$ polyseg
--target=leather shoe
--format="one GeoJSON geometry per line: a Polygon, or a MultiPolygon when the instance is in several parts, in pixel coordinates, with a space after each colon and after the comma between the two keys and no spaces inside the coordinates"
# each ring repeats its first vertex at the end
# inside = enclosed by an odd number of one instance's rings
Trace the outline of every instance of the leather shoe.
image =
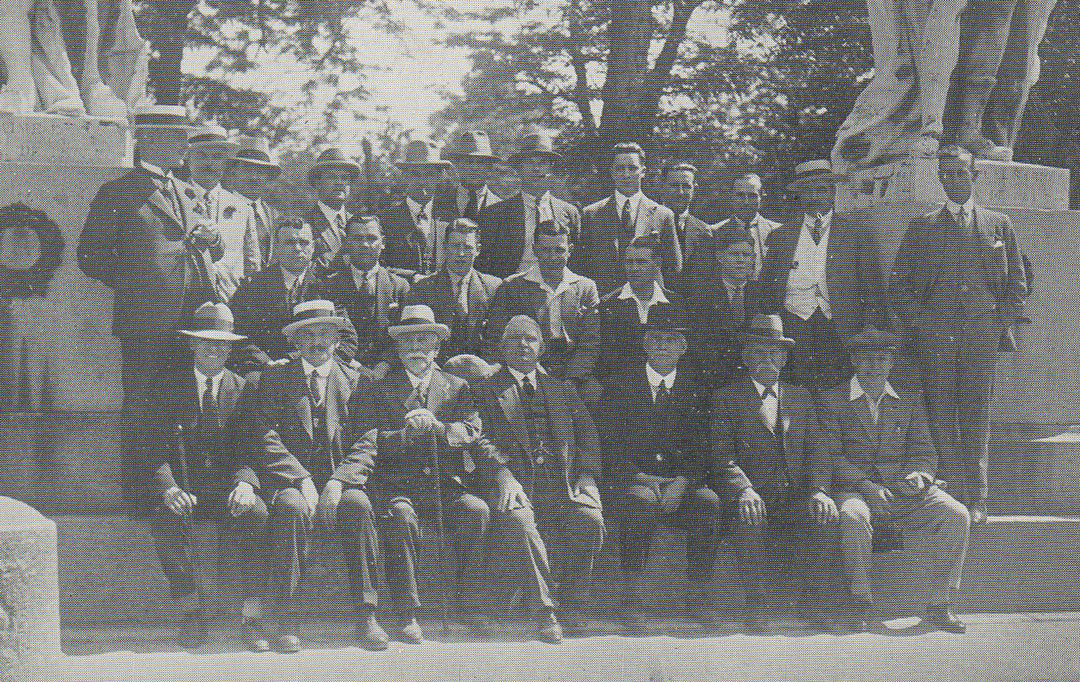
{"type": "Polygon", "coordinates": [[[377,621],[374,613],[370,613],[361,619],[356,628],[355,638],[358,644],[363,648],[370,651],[382,651],[387,649],[389,644],[389,638],[387,634],[377,621]]]}
{"type": "Polygon", "coordinates": [[[988,518],[987,505],[985,500],[980,500],[969,505],[969,512],[972,525],[982,525],[988,522],[988,518]]]}
{"type": "Polygon", "coordinates": [[[949,605],[942,606],[928,606],[924,622],[939,630],[956,634],[964,634],[966,631],[966,624],[952,613],[949,605]]]}
{"type": "Polygon", "coordinates": [[[285,654],[289,654],[298,653],[301,649],[301,642],[297,636],[289,634],[282,634],[275,639],[274,648],[278,653],[285,654]]]}
{"type": "Polygon", "coordinates": [[[550,612],[538,619],[536,636],[539,641],[551,644],[560,644],[563,640],[563,629],[553,612],[550,612]]]}
{"type": "Polygon", "coordinates": [[[209,626],[205,614],[201,611],[184,614],[181,620],[179,630],[179,641],[184,648],[191,649],[196,649],[202,647],[209,639],[209,626]]]}
{"type": "Polygon", "coordinates": [[[401,621],[400,625],[396,634],[399,641],[410,644],[418,644],[424,641],[423,634],[415,616],[405,616],[401,621]]]}
{"type": "Polygon", "coordinates": [[[265,633],[266,628],[263,622],[257,619],[244,619],[241,624],[243,633],[243,641],[246,648],[250,651],[257,653],[265,653],[270,651],[271,647],[265,633]]]}

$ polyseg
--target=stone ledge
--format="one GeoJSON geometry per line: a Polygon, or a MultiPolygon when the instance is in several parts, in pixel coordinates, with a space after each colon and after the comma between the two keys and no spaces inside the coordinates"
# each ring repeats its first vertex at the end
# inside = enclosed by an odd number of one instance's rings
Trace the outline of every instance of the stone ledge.
{"type": "Polygon", "coordinates": [[[86,166],[110,168],[132,167],[133,146],[127,122],[89,117],[71,117],[47,114],[16,115],[0,113],[0,162],[63,166],[86,166]]]}

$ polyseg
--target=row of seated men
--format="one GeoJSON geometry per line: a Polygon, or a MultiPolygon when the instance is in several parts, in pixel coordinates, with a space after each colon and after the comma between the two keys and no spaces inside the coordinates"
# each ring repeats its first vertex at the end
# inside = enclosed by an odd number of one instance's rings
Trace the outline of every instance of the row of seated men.
{"type": "Polygon", "coordinates": [[[681,312],[670,303],[653,304],[642,327],[644,359],[622,368],[608,385],[595,420],[571,382],[545,370],[543,325],[528,315],[513,315],[498,333],[499,365],[494,375],[474,376],[467,365],[436,360],[453,333],[425,304],[407,305],[387,330],[393,348],[380,377],[358,371],[336,356],[349,323],[329,300],[299,302],[280,331],[299,355],[265,367],[248,380],[224,368],[234,344],[245,343],[226,304],[205,303],[180,332],[191,352],[175,362],[151,398],[141,459],[157,509],[153,530],[177,606],[181,640],[194,648],[208,638],[204,601],[195,578],[191,524],[214,523],[227,535],[243,569],[242,620],[246,643],[254,651],[296,652],[301,646],[295,613],[314,527],[333,529],[342,544],[357,618],[356,641],[370,650],[386,649],[390,636],[375,618],[381,597],[388,598],[394,638],[420,643],[418,573],[440,568],[417,565],[424,519],[453,546],[457,575],[447,587],[459,618],[479,635],[491,630],[491,614],[521,586],[540,641],[556,643],[587,628],[592,567],[612,519],[617,525],[625,584],[622,612],[628,628],[639,629],[651,599],[642,578],[653,534],[660,524],[687,529],[688,606],[703,623],[712,619],[708,585],[722,535],[733,542],[746,603],[746,628],[767,629],[780,572],[767,558],[770,543],[788,543],[805,616],[832,629],[863,632],[873,599],[868,575],[875,527],[928,546],[930,594],[925,620],[934,627],[959,634],[966,628],[950,611],[968,544],[969,515],[936,478],[936,458],[920,393],[887,381],[899,338],[869,326],[848,345],[855,371],[851,380],[813,399],[807,390],[779,379],[795,341],[785,335],[779,316],[757,315],[740,335],[741,367],[726,387],[711,392],[682,366],[690,331],[681,312]],[[382,547],[387,594],[378,591],[376,562],[382,547]]]}

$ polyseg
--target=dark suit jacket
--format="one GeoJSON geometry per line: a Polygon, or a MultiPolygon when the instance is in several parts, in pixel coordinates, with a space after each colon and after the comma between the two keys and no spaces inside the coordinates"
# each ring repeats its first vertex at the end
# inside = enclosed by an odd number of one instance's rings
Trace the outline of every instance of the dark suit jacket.
{"type": "Polygon", "coordinates": [[[892,309],[901,329],[911,337],[922,331],[947,331],[962,327],[964,317],[990,313],[996,314],[1002,327],[1013,324],[1023,316],[1023,302],[1027,294],[1026,275],[1016,236],[1007,215],[975,206],[974,216],[979,232],[978,239],[960,230],[947,208],[912,221],[898,251],[890,283],[892,309]]]}
{"type": "MultiPolygon", "coordinates": [[[[676,289],[688,297],[700,281],[707,279],[713,257],[713,253],[710,242],[713,234],[713,227],[689,213],[684,222],[681,242],[683,261],[683,268],[677,282],[672,283],[676,289]]],[[[675,216],[677,228],[679,217],[675,216]]]]}
{"type": "Polygon", "coordinates": [[[317,203],[305,217],[312,227],[314,238],[314,261],[320,267],[325,268],[329,267],[343,247],[346,232],[331,224],[317,203]]]}
{"type": "Polygon", "coordinates": [[[265,207],[265,212],[255,211],[256,220],[263,268],[271,263],[273,244],[276,237],[276,228],[278,223],[284,215],[280,210],[264,200],[260,204],[265,207]]]}
{"type": "Polygon", "coordinates": [[[605,391],[605,417],[602,421],[603,441],[606,456],[605,471],[611,476],[607,480],[615,487],[625,487],[632,484],[634,475],[642,473],[672,478],[678,476],[685,476],[695,488],[705,478],[708,446],[708,398],[690,373],[680,367],[667,403],[658,406],[654,402],[643,362],[617,374],[605,391]]]}
{"type": "MultiPolygon", "coordinates": [[[[530,194],[520,192],[510,198],[488,206],[480,212],[479,220],[482,248],[475,265],[478,270],[493,274],[504,279],[518,271],[527,246],[526,235],[530,232],[534,234],[538,219],[536,206],[539,199],[530,194]]],[[[568,229],[571,242],[576,243],[581,230],[581,213],[575,205],[551,195],[552,216],[555,223],[568,229]]]]}
{"type": "MultiPolygon", "coordinates": [[[[383,207],[379,213],[379,218],[384,230],[385,246],[381,259],[388,267],[406,270],[422,275],[431,271],[424,267],[424,253],[428,246],[424,241],[419,239],[418,230],[406,200],[402,198],[383,207]]],[[[435,253],[437,254],[438,244],[447,222],[433,215],[432,224],[435,253]]],[[[433,256],[431,263],[434,268],[438,264],[433,256]]],[[[432,213],[435,213],[433,201],[432,213]]]]}
{"type": "Polygon", "coordinates": [[[457,313],[457,302],[454,298],[452,283],[449,275],[444,268],[434,274],[420,279],[409,289],[404,305],[426,304],[433,310],[436,321],[448,325],[452,331],[451,338],[442,345],[440,357],[447,358],[464,353],[480,355],[481,351],[481,329],[487,314],[490,299],[502,281],[498,277],[476,271],[477,276],[472,278],[468,294],[468,319],[459,319],[457,313]]]}
{"type": "MultiPolygon", "coordinates": [[[[603,291],[613,289],[623,278],[622,255],[627,244],[620,243],[621,224],[614,195],[584,208],[582,219],[582,234],[576,244],[570,267],[575,271],[593,279],[603,291]]],[[[675,230],[675,218],[672,211],[644,196],[639,204],[636,219],[636,234],[656,232],[659,236],[663,252],[663,274],[665,282],[676,283],[684,264],[683,255],[675,230]]]]}
{"type": "Polygon", "coordinates": [[[337,307],[344,310],[356,331],[357,341],[355,359],[369,368],[381,361],[390,361],[390,339],[385,330],[398,314],[401,303],[409,290],[409,283],[403,278],[391,272],[385,267],[380,265],[376,280],[376,289],[374,300],[368,294],[357,289],[350,266],[346,264],[339,268],[331,271],[321,278],[318,288],[321,296],[334,302],[337,307]]]}
{"type": "Polygon", "coordinates": [[[77,248],[78,263],[84,273],[112,288],[115,293],[113,333],[122,340],[171,337],[185,317],[203,302],[217,300],[213,279],[213,262],[224,255],[219,246],[212,255],[200,257],[189,252],[183,241],[196,220],[188,205],[177,195],[189,186],[179,181],[167,181],[138,166],[117,180],[103,184],[91,204],[77,248]]]}
{"type": "Polygon", "coordinates": [[[320,450],[314,440],[313,409],[301,359],[294,359],[283,365],[266,368],[244,394],[238,417],[242,447],[238,451],[239,458],[234,467],[233,482],[246,481],[257,489],[261,488],[268,500],[275,490],[298,486],[303,479],[311,477],[320,489],[333,474],[336,468],[344,459],[345,448],[344,429],[348,421],[348,405],[360,376],[354,369],[335,363],[328,379],[325,401],[326,409],[327,447],[320,450]]]}
{"type": "MultiPolygon", "coordinates": [[[[562,293],[561,322],[570,339],[565,363],[559,362],[549,366],[541,360],[547,370],[559,376],[576,379],[593,373],[600,350],[599,320],[597,316],[598,296],[595,283],[583,277],[562,293]]],[[[493,362],[499,361],[499,342],[508,321],[518,314],[528,315],[539,322],[544,331],[547,318],[547,294],[539,284],[518,273],[509,277],[496,289],[489,306],[488,315],[482,333],[486,358],[493,362]]]]}
{"type": "Polygon", "coordinates": [[[737,336],[759,308],[760,291],[757,282],[751,282],[745,284],[743,314],[739,315],[732,304],[722,282],[704,282],[690,308],[690,316],[693,341],[689,357],[695,361],[701,372],[703,382],[712,389],[717,389],[727,384],[735,374],[741,360],[741,344],[737,336]]]}
{"type": "Polygon", "coordinates": [[[174,486],[196,495],[201,503],[222,502],[227,490],[229,468],[236,445],[234,415],[245,382],[243,378],[228,370],[224,371],[218,390],[218,417],[210,424],[202,423],[198,390],[191,363],[178,363],[170,368],[152,392],[144,419],[145,439],[141,452],[143,456],[142,469],[145,473],[152,504],[160,504],[162,493],[174,486]]]}
{"type": "MultiPolygon", "coordinates": [[[[437,218],[446,222],[451,222],[456,219],[464,217],[463,213],[467,205],[469,190],[464,187],[460,188],[465,200],[459,202],[459,189],[454,187],[435,196],[433,203],[433,213],[437,218]]],[[[479,211],[500,202],[501,198],[485,185],[478,196],[479,211]]]]}
{"type": "MultiPolygon", "coordinates": [[[[601,341],[596,370],[597,376],[606,377],[639,365],[645,361],[642,337],[642,328],[635,301],[631,299],[620,299],[621,286],[601,297],[598,305],[599,331],[601,341]]],[[[673,291],[663,288],[663,293],[672,304],[685,314],[685,306],[681,297],[673,291]]]]}
{"type": "MultiPolygon", "coordinates": [[[[537,372],[537,396],[543,400],[547,416],[547,423],[555,442],[545,446],[555,457],[555,462],[543,466],[555,466],[560,478],[566,481],[568,499],[572,488],[580,476],[589,474],[599,483],[602,477],[602,459],[595,425],[572,384],[549,375],[537,372]]],[[[528,452],[524,451],[523,443],[529,443],[528,426],[525,421],[517,382],[507,369],[503,368],[493,377],[478,385],[480,413],[486,435],[494,447],[478,464],[485,479],[494,488],[498,472],[505,466],[525,488],[528,494],[532,488],[536,464],[528,452]]]]}
{"type": "MultiPolygon", "coordinates": [[[[826,256],[826,278],[833,321],[842,340],[847,340],[859,332],[868,322],[885,328],[884,283],[881,276],[881,264],[871,248],[871,241],[865,233],[865,227],[840,214],[833,213],[826,256]]],[[[767,254],[758,279],[761,287],[761,307],[763,312],[778,313],[784,310],[788,278],[794,266],[794,255],[801,231],[803,215],[772,232],[766,242],[767,254]]]]}
{"type": "Polygon", "coordinates": [[[855,484],[867,479],[890,488],[895,488],[913,471],[936,475],[937,456],[930,436],[924,404],[920,392],[894,387],[900,400],[886,396],[881,402],[879,422],[875,425],[865,396],[850,401],[850,382],[844,382],[818,396],[817,413],[822,436],[822,459],[831,465],[835,484],[840,488],[852,489],[855,484]]]}
{"type": "Polygon", "coordinates": [[[761,400],[749,376],[743,371],[731,384],[714,393],[711,431],[713,488],[728,502],[736,500],[744,489],[752,487],[765,499],[786,497],[791,493],[805,492],[817,488],[828,490],[830,474],[828,463],[816,452],[820,441],[814,407],[809,393],[806,389],[781,382],[777,430],[782,430],[783,454],[793,485],[793,490],[772,489],[768,484],[770,476],[766,466],[770,452],[778,446],[778,437],[768,430],[760,416],[761,400]]]}

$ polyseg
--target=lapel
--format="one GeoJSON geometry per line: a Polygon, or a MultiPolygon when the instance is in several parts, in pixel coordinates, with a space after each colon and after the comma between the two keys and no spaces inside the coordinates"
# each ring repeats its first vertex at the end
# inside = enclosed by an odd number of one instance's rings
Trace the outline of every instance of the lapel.
{"type": "Polygon", "coordinates": [[[327,381],[326,410],[327,435],[330,442],[334,442],[337,437],[341,418],[347,416],[347,406],[351,396],[351,386],[342,369],[335,364],[327,381]]]}
{"type": "Polygon", "coordinates": [[[620,237],[621,223],[618,211],[618,205],[613,194],[606,199],[604,204],[599,208],[597,213],[601,227],[605,231],[604,238],[605,242],[612,242],[617,244],[620,237]]]}
{"type": "Polygon", "coordinates": [[[793,451],[790,435],[792,428],[792,420],[791,416],[795,411],[792,406],[789,393],[790,386],[779,383],[780,398],[778,402],[777,417],[777,432],[780,436],[786,463],[792,476],[796,476],[801,469],[801,457],[796,455],[793,451]]]}
{"type": "Polygon", "coordinates": [[[643,195],[639,203],[638,210],[635,219],[635,235],[647,234],[651,231],[653,214],[658,206],[657,204],[643,195]]]}
{"type": "Polygon", "coordinates": [[[876,428],[876,440],[879,451],[882,444],[892,441],[894,438],[893,434],[897,425],[905,413],[903,401],[895,399],[890,396],[886,396],[882,403],[879,416],[879,422],[876,428]]]}
{"type": "Polygon", "coordinates": [[[565,399],[557,399],[553,393],[555,389],[555,380],[549,376],[538,371],[536,375],[537,395],[541,397],[545,406],[546,419],[553,438],[557,442],[550,444],[557,448],[564,468],[564,474],[568,473],[571,467],[569,447],[574,444],[568,436],[572,431],[572,418],[567,412],[567,404],[565,399]]]}
{"type": "Polygon", "coordinates": [[[456,309],[456,302],[453,297],[453,290],[451,278],[445,268],[441,268],[436,273],[432,275],[433,279],[432,284],[434,291],[434,311],[436,314],[436,318],[451,319],[456,309]]]}
{"type": "Polygon", "coordinates": [[[290,384],[293,389],[290,393],[298,418],[307,434],[309,439],[314,439],[312,416],[312,408],[302,361],[298,359],[292,362],[290,373],[290,384]]]}
{"type": "Polygon", "coordinates": [[[444,375],[437,366],[432,368],[431,377],[425,407],[433,413],[437,413],[438,409],[446,402],[450,386],[448,379],[444,375]]]}
{"type": "Polygon", "coordinates": [[[535,235],[537,224],[537,211],[536,209],[537,199],[530,194],[522,192],[521,194],[523,223],[525,227],[525,231],[524,235],[535,235]]]}
{"type": "Polygon", "coordinates": [[[219,388],[218,400],[219,418],[219,424],[223,426],[227,416],[232,413],[239,397],[241,388],[234,375],[230,372],[226,371],[223,376],[219,388]]]}
{"type": "Polygon", "coordinates": [[[389,273],[386,268],[380,265],[377,272],[375,297],[376,301],[376,317],[381,320],[386,316],[391,296],[391,283],[389,273]]]}
{"type": "Polygon", "coordinates": [[[838,213],[834,210],[829,231],[829,237],[825,255],[826,259],[825,276],[826,284],[834,311],[838,298],[837,294],[842,293],[843,287],[841,282],[836,281],[836,267],[834,263],[847,256],[841,252],[846,243],[846,236],[842,234],[844,228],[843,221],[839,219],[838,213]]]}
{"type": "Polygon", "coordinates": [[[391,398],[396,409],[403,409],[405,404],[413,393],[414,389],[403,366],[399,364],[395,364],[394,368],[387,376],[385,380],[387,394],[391,398]]]}
{"type": "Polygon", "coordinates": [[[528,444],[530,440],[529,431],[522,414],[522,403],[517,383],[509,371],[504,368],[500,372],[494,383],[494,390],[501,410],[506,419],[515,440],[521,444],[528,444]]]}
{"type": "Polygon", "coordinates": [[[482,280],[478,272],[473,271],[469,273],[468,288],[466,295],[468,304],[468,324],[471,331],[480,321],[480,314],[486,302],[486,294],[482,280]]]}
{"type": "Polygon", "coordinates": [[[187,231],[187,226],[182,213],[177,212],[176,207],[171,199],[165,197],[165,189],[159,189],[150,194],[147,201],[178,226],[187,231]]]}
{"type": "Polygon", "coordinates": [[[774,285],[776,289],[773,293],[782,303],[784,299],[784,293],[790,273],[794,266],[794,257],[801,231],[801,222],[793,222],[788,229],[783,230],[776,236],[776,242],[770,247],[768,260],[777,264],[777,271],[772,275],[776,278],[774,285]],[[775,249],[776,253],[775,260],[772,254],[775,249]]]}
{"type": "MultiPolygon", "coordinates": [[[[866,433],[870,436],[873,441],[877,440],[879,425],[881,420],[879,417],[879,424],[874,423],[872,414],[866,396],[859,397],[854,401],[850,401],[850,393],[841,397],[853,404],[850,407],[856,415],[858,420],[866,433]]],[[[884,407],[885,402],[881,403],[884,407]]]]}

